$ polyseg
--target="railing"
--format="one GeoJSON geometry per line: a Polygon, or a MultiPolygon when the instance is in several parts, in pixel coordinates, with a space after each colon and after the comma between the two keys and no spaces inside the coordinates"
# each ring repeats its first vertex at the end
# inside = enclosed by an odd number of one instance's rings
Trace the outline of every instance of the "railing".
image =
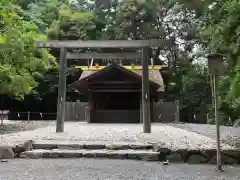
{"type": "Polygon", "coordinates": [[[138,110],[97,110],[94,117],[93,121],[96,122],[104,122],[113,123],[117,122],[126,123],[139,123],[140,121],[140,111],[138,110]]]}

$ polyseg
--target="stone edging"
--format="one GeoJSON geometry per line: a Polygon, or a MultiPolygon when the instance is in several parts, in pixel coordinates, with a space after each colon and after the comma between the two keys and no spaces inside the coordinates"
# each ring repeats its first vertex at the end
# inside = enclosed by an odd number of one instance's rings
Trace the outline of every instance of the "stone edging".
{"type": "MultiPolygon", "coordinates": [[[[167,160],[171,162],[182,162],[192,164],[206,164],[204,163],[212,164],[216,164],[216,150],[214,149],[196,150],[182,149],[176,150],[172,150],[165,148],[157,148],[159,149],[155,149],[155,151],[159,152],[160,159],[158,160],[162,161],[166,161],[167,160]]],[[[236,149],[234,150],[223,150],[221,151],[222,155],[222,163],[225,164],[229,164],[233,165],[236,164],[240,164],[240,149],[236,149]]]]}
{"type": "MultiPolygon", "coordinates": [[[[31,140],[26,142],[22,145],[14,146],[0,146],[0,159],[4,159],[17,157],[34,158],[36,155],[38,158],[69,157],[104,157],[108,158],[129,159],[138,159],[145,160],[164,161],[194,164],[201,164],[205,163],[216,164],[216,149],[197,150],[181,149],[176,150],[172,150],[167,148],[159,147],[158,145],[138,144],[123,144],[99,144],[95,143],[75,144],[37,144],[31,140]]],[[[222,162],[225,164],[240,164],[240,149],[235,149],[231,150],[222,150],[222,162]]]]}

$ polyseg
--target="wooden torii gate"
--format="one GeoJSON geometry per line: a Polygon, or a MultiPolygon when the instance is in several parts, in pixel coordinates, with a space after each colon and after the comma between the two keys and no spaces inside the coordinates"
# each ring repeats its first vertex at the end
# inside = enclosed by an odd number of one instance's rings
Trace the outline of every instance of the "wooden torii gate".
{"type": "Polygon", "coordinates": [[[78,60],[103,58],[110,59],[119,59],[123,58],[132,59],[139,57],[141,57],[142,61],[142,102],[143,132],[146,133],[151,133],[150,106],[149,83],[148,62],[149,58],[148,53],[148,48],[153,47],[164,47],[171,46],[172,42],[171,40],[150,39],[152,40],[103,40],[99,41],[95,40],[83,41],[79,40],[57,41],[53,40],[47,41],[37,41],[36,47],[41,48],[60,48],[60,67],[59,78],[58,99],[57,114],[56,132],[63,132],[64,130],[65,107],[66,97],[66,83],[67,63],[67,59],[80,59],[78,60]],[[79,48],[77,49],[86,48],[130,48],[141,49],[141,54],[137,53],[102,53],[67,53],[67,49],[71,49],[72,48],[79,48]]]}

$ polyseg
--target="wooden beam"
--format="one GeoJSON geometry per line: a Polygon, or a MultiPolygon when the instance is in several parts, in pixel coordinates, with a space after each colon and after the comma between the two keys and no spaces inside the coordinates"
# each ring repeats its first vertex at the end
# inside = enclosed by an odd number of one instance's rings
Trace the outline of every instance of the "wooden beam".
{"type": "Polygon", "coordinates": [[[170,45],[172,41],[171,40],[157,39],[152,39],[148,40],[104,40],[100,41],[96,40],[83,41],[79,40],[57,41],[58,40],[38,41],[36,43],[36,47],[43,48],[64,48],[62,47],[69,48],[134,48],[153,47],[162,47],[169,46],[169,43],[170,45]]]}
{"type": "Polygon", "coordinates": [[[66,77],[67,69],[66,52],[66,48],[61,48],[60,57],[60,63],[59,80],[58,97],[57,115],[56,132],[63,132],[64,130],[64,126],[65,110],[66,92],[66,77]]]}
{"type": "Polygon", "coordinates": [[[118,93],[125,92],[139,92],[142,90],[134,89],[121,89],[123,90],[115,89],[94,89],[96,90],[92,90],[92,92],[120,92],[118,93]]]}
{"type": "Polygon", "coordinates": [[[98,82],[93,82],[92,85],[116,85],[114,84],[119,85],[132,85],[139,84],[139,82],[133,81],[96,81],[98,82]]]}
{"type": "Polygon", "coordinates": [[[151,133],[151,128],[150,105],[150,101],[149,84],[149,80],[148,63],[148,50],[147,48],[143,48],[142,51],[142,64],[143,68],[142,75],[142,110],[143,124],[143,132],[146,133],[151,133]]]}
{"type": "Polygon", "coordinates": [[[128,85],[130,84],[118,84],[120,85],[114,84],[108,85],[104,84],[106,85],[94,84],[96,85],[92,84],[90,86],[89,84],[89,89],[116,89],[120,90],[125,89],[141,89],[141,86],[138,84],[128,85]]]}
{"type": "Polygon", "coordinates": [[[141,58],[141,53],[102,53],[92,52],[88,52],[86,53],[67,53],[67,58],[68,60],[73,59],[78,60],[95,59],[129,59],[129,60],[133,59],[137,59],[141,58]]]}
{"type": "MultiPolygon", "coordinates": [[[[86,70],[97,71],[106,67],[108,66],[94,66],[90,67],[86,66],[75,66],[75,70],[76,69],[86,70]]],[[[148,66],[148,69],[151,70],[160,70],[169,66],[164,65],[156,65],[154,66],[148,66]]],[[[143,69],[142,66],[135,65],[137,66],[121,66],[124,67],[125,69],[132,70],[141,70],[143,69]]]]}

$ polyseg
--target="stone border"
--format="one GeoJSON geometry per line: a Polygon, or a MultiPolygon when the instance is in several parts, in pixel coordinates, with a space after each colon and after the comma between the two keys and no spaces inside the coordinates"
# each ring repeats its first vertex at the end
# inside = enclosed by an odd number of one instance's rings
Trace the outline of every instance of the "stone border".
{"type": "Polygon", "coordinates": [[[86,149],[92,150],[97,149],[118,150],[124,150],[128,149],[139,150],[144,150],[153,149],[153,145],[145,143],[113,143],[115,142],[109,143],[90,142],[66,143],[64,142],[62,143],[37,143],[33,142],[33,149],[44,149],[48,150],[55,149],[77,150],[86,149]]]}
{"type": "MultiPolygon", "coordinates": [[[[196,150],[182,149],[176,150],[172,150],[165,148],[157,148],[159,149],[155,149],[155,151],[159,152],[159,160],[161,161],[165,161],[167,160],[171,162],[182,162],[190,164],[207,164],[205,163],[212,164],[216,164],[216,157],[217,151],[214,149],[196,150]]],[[[224,164],[233,165],[240,164],[240,149],[236,149],[234,150],[222,150],[222,163],[224,164]]]]}
{"type": "Polygon", "coordinates": [[[108,150],[104,149],[98,150],[65,150],[56,149],[52,150],[38,150],[28,151],[21,153],[20,157],[23,158],[74,158],[100,158],[121,159],[130,159],[150,161],[158,161],[158,157],[160,153],[149,150],[108,150]]]}
{"type": "MultiPolygon", "coordinates": [[[[109,143],[105,144],[89,142],[70,144],[72,143],[49,144],[51,143],[37,143],[33,141],[29,140],[24,143],[25,144],[14,146],[0,146],[0,159],[7,159],[16,157],[35,158],[33,157],[42,158],[63,158],[92,157],[97,158],[101,157],[123,159],[133,159],[163,161],[175,162],[179,163],[200,164],[208,163],[209,164],[216,164],[216,150],[214,149],[191,150],[187,149],[182,149],[172,150],[168,148],[164,147],[159,147],[159,145],[153,145],[141,143],[109,143]]],[[[222,160],[223,164],[227,164],[231,165],[240,164],[240,149],[232,149],[228,150],[222,150],[222,160]]]]}
{"type": "MultiPolygon", "coordinates": [[[[131,149],[121,150],[111,150],[105,149],[91,150],[87,149],[75,150],[69,150],[59,149],[45,150],[37,149],[39,150],[28,151],[21,153],[20,156],[22,158],[83,158],[100,158],[123,159],[132,159],[136,160],[155,161],[168,161],[171,163],[177,163],[200,164],[216,164],[216,158],[212,151],[205,151],[204,154],[200,151],[191,151],[183,150],[164,152],[158,152],[151,150],[135,150],[131,149]]],[[[223,152],[223,163],[231,165],[239,164],[239,159],[234,158],[230,156],[223,152]]]]}

